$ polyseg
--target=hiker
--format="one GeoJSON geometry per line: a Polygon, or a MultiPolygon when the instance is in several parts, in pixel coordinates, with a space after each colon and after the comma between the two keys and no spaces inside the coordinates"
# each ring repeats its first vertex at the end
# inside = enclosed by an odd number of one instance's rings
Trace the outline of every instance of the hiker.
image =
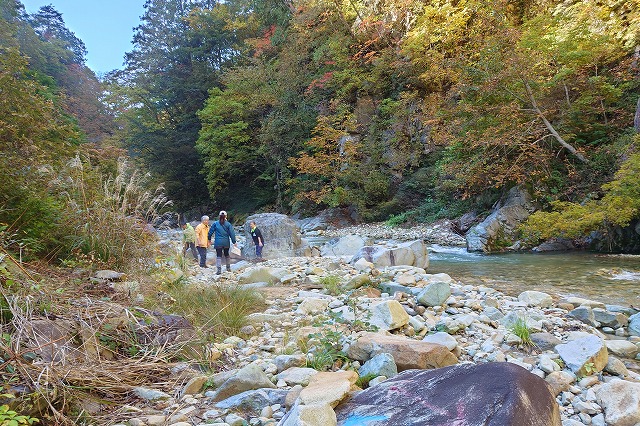
{"type": "Polygon", "coordinates": [[[237,247],[235,233],[232,224],[227,219],[227,214],[225,210],[220,211],[218,221],[214,222],[209,231],[208,236],[209,240],[214,236],[214,240],[213,244],[216,251],[216,274],[220,276],[222,265],[222,258],[224,254],[226,271],[230,271],[230,259],[229,257],[230,241],[237,247]]]}
{"type": "Polygon", "coordinates": [[[192,254],[196,261],[198,261],[198,254],[196,248],[196,234],[195,230],[191,224],[187,222],[182,225],[183,233],[183,256],[185,256],[188,249],[190,249],[192,254]]]}
{"type": "Polygon", "coordinates": [[[197,250],[200,258],[200,267],[207,268],[206,262],[207,250],[210,245],[209,236],[210,229],[209,222],[209,217],[205,215],[201,217],[201,222],[195,229],[197,250]]]}
{"type": "Polygon", "coordinates": [[[261,232],[259,228],[257,228],[255,221],[250,221],[250,233],[254,243],[255,244],[256,256],[258,259],[262,259],[262,252],[264,244],[264,240],[261,232]]]}

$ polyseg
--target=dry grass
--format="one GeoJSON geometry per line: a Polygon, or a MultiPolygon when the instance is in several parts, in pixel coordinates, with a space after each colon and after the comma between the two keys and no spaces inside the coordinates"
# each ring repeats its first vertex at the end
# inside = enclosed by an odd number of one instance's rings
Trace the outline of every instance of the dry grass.
{"type": "Polygon", "coordinates": [[[234,285],[206,286],[192,286],[180,281],[154,281],[155,274],[148,273],[137,277],[140,292],[145,294],[146,309],[132,306],[131,295],[115,293],[109,285],[92,284],[88,279],[88,273],[73,273],[70,269],[54,268],[42,263],[22,266],[26,274],[14,265],[8,268],[6,259],[0,271],[0,300],[6,300],[3,309],[7,319],[1,323],[0,356],[0,379],[3,384],[0,394],[18,388],[24,389],[11,404],[19,413],[41,418],[44,424],[112,424],[112,420],[124,421],[130,415],[111,408],[138,402],[131,390],[138,385],[173,393],[189,377],[174,375],[170,371],[177,362],[186,362],[214,371],[222,370],[226,359],[210,358],[212,343],[236,333],[246,322],[246,314],[264,309],[263,298],[259,292],[234,285]],[[189,320],[172,328],[162,321],[165,317],[157,312],[179,315],[189,320]],[[58,334],[35,327],[39,324],[69,324],[69,328],[58,334]],[[93,413],[84,405],[89,401],[103,409],[93,413]]]}
{"type": "Polygon", "coordinates": [[[91,180],[93,170],[85,171],[85,163],[78,157],[69,162],[59,183],[64,188],[67,204],[64,226],[68,229],[68,238],[72,243],[72,250],[78,258],[84,256],[92,262],[100,262],[107,266],[122,269],[134,269],[140,261],[154,255],[148,251],[155,238],[155,234],[147,228],[147,224],[155,219],[159,211],[170,204],[163,192],[162,185],[151,190],[151,177],[130,166],[123,158],[118,163],[117,174],[105,180],[99,192],[95,190],[100,186],[91,180]]]}

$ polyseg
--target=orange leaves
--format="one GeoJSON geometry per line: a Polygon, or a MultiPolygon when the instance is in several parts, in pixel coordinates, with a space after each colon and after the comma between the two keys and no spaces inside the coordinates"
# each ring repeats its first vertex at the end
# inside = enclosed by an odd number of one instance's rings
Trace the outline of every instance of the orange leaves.
{"type": "Polygon", "coordinates": [[[274,34],[276,30],[276,25],[272,25],[264,32],[263,37],[259,38],[252,39],[247,43],[253,46],[255,50],[253,56],[257,58],[257,57],[261,56],[264,52],[272,48],[272,43],[271,38],[274,34]]]}
{"type": "Polygon", "coordinates": [[[313,90],[317,88],[320,89],[324,88],[326,83],[332,78],[333,74],[333,72],[326,72],[322,77],[318,79],[314,79],[309,85],[305,91],[305,94],[310,95],[313,91],[313,90]]]}

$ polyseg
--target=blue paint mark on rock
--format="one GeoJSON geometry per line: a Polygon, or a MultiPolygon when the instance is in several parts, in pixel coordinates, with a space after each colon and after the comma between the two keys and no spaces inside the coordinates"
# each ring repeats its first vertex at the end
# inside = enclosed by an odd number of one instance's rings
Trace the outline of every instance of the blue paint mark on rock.
{"type": "Polygon", "coordinates": [[[371,415],[367,416],[357,415],[353,415],[344,420],[341,426],[365,426],[369,424],[369,422],[381,421],[388,420],[388,416],[378,415],[371,415]]]}

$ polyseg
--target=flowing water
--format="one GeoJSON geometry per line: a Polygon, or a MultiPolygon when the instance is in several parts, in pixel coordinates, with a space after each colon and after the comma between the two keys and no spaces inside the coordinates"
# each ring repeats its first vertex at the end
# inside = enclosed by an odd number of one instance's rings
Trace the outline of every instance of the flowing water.
{"type": "Polygon", "coordinates": [[[568,252],[543,254],[521,253],[495,254],[488,255],[468,252],[463,248],[432,245],[429,250],[430,265],[428,273],[443,272],[466,284],[484,284],[510,295],[516,295],[525,290],[536,290],[563,296],[575,296],[593,299],[606,303],[640,307],[640,255],[607,255],[584,252],[568,252]]]}

